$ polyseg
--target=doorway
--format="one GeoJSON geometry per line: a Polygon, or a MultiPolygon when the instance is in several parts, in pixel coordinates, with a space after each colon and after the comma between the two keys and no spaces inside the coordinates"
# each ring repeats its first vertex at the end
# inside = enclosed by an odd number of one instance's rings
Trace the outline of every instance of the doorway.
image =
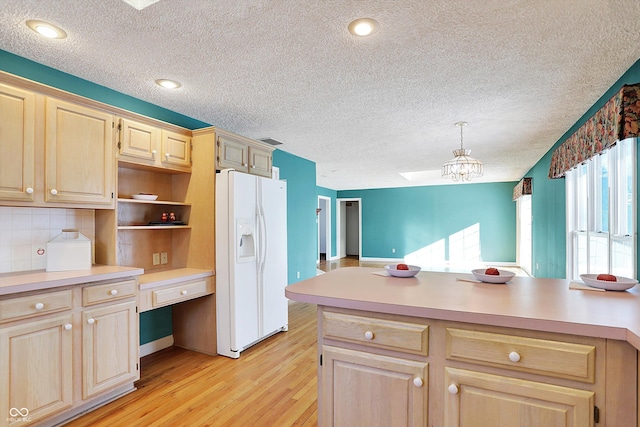
{"type": "Polygon", "coordinates": [[[362,223],[361,218],[361,198],[345,199],[337,199],[336,220],[336,224],[337,254],[339,258],[344,258],[348,256],[352,256],[360,259],[362,251],[361,226],[362,223]]]}
{"type": "Polygon", "coordinates": [[[318,243],[317,262],[324,260],[331,260],[331,199],[332,198],[323,196],[318,196],[317,216],[318,232],[318,243]]]}

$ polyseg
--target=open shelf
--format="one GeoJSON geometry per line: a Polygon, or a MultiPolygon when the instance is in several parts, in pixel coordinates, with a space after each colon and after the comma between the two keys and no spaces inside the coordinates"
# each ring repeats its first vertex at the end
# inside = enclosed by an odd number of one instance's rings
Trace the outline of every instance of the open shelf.
{"type": "Polygon", "coordinates": [[[145,204],[162,205],[183,206],[190,206],[190,204],[188,203],[172,201],[160,200],[151,201],[123,198],[118,198],[118,203],[122,203],[145,204]]]}
{"type": "Polygon", "coordinates": [[[157,225],[159,226],[151,225],[123,225],[121,226],[117,226],[118,230],[156,230],[179,229],[189,229],[192,228],[188,225],[170,225],[164,226],[157,225]]]}

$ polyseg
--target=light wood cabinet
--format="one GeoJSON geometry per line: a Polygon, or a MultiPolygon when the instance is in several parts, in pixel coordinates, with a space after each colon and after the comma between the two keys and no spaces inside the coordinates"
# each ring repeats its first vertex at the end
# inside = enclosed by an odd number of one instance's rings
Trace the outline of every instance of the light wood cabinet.
{"type": "Polygon", "coordinates": [[[340,426],[425,426],[427,421],[427,409],[428,363],[409,360],[403,358],[386,356],[368,352],[324,345],[322,349],[323,355],[322,382],[323,403],[322,412],[323,425],[340,426]]]}
{"type": "Polygon", "coordinates": [[[217,128],[209,130],[215,138],[216,142],[216,169],[220,170],[230,168],[239,171],[251,174],[268,177],[272,177],[272,157],[273,147],[265,143],[248,138],[217,128]]]}
{"type": "Polygon", "coordinates": [[[136,310],[136,300],[84,310],[82,314],[83,378],[83,398],[86,399],[124,383],[131,382],[139,379],[138,360],[138,320],[136,310]]]}
{"type": "Polygon", "coordinates": [[[36,123],[35,114],[36,110],[34,93],[30,91],[0,83],[0,154],[0,200],[12,200],[30,202],[34,201],[35,177],[35,133],[36,123]]]}
{"type": "Polygon", "coordinates": [[[0,297],[0,413],[0,426],[25,425],[24,416],[31,422],[44,421],[51,426],[91,408],[134,390],[133,383],[139,378],[137,292],[137,277],[128,277],[124,279],[104,282],[91,282],[49,290],[19,293],[0,297]]]}
{"type": "Polygon", "coordinates": [[[114,174],[115,162],[112,149],[113,141],[113,116],[109,113],[54,98],[47,97],[45,117],[46,124],[45,143],[45,202],[96,205],[114,206],[114,174]]]}
{"type": "Polygon", "coordinates": [[[586,427],[594,425],[594,392],[514,378],[502,375],[493,375],[480,372],[450,368],[446,368],[445,382],[448,386],[445,401],[445,427],[483,427],[493,425],[499,426],[544,427],[586,427]]]}
{"type": "Polygon", "coordinates": [[[421,322],[412,322],[405,319],[385,319],[353,313],[324,310],[321,316],[322,331],[321,348],[320,402],[319,426],[349,426],[356,425],[379,426],[426,426],[428,418],[429,365],[427,361],[428,352],[429,326],[421,322]]]}
{"type": "Polygon", "coordinates": [[[150,124],[126,118],[118,118],[117,136],[118,160],[122,163],[127,163],[158,168],[164,168],[181,172],[191,172],[191,155],[192,147],[190,134],[187,130],[180,131],[162,128],[155,124],[150,124]]]}
{"type": "Polygon", "coordinates": [[[24,425],[23,417],[32,421],[36,421],[71,407],[73,403],[73,325],[71,311],[54,317],[38,318],[26,323],[19,323],[14,326],[0,326],[0,383],[0,426],[24,425]]]}
{"type": "Polygon", "coordinates": [[[371,426],[398,425],[442,426],[446,427],[522,426],[580,427],[637,425],[636,379],[639,353],[626,342],[596,338],[482,325],[318,306],[319,348],[319,426],[355,425],[359,419],[371,426]],[[393,413],[393,422],[385,417],[393,413]]]}

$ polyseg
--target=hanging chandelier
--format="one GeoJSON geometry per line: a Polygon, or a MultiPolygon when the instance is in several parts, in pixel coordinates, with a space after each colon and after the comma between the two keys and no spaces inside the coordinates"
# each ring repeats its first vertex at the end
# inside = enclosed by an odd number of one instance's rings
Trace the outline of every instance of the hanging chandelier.
{"type": "Polygon", "coordinates": [[[463,148],[463,128],[468,122],[458,122],[454,124],[460,127],[460,149],[453,150],[454,158],[446,162],[442,167],[442,177],[449,177],[456,181],[469,181],[473,178],[483,176],[483,163],[480,161],[470,156],[471,150],[463,148]]]}

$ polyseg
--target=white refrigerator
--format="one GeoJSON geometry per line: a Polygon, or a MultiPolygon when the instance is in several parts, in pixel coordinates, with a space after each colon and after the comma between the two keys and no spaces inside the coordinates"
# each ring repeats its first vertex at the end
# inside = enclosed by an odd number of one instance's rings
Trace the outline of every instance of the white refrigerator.
{"type": "Polygon", "coordinates": [[[216,296],[217,350],[218,354],[237,359],[243,350],[271,335],[288,329],[288,303],[284,293],[287,282],[287,240],[286,201],[287,187],[285,181],[263,178],[231,170],[222,170],[216,177],[216,296]]]}

